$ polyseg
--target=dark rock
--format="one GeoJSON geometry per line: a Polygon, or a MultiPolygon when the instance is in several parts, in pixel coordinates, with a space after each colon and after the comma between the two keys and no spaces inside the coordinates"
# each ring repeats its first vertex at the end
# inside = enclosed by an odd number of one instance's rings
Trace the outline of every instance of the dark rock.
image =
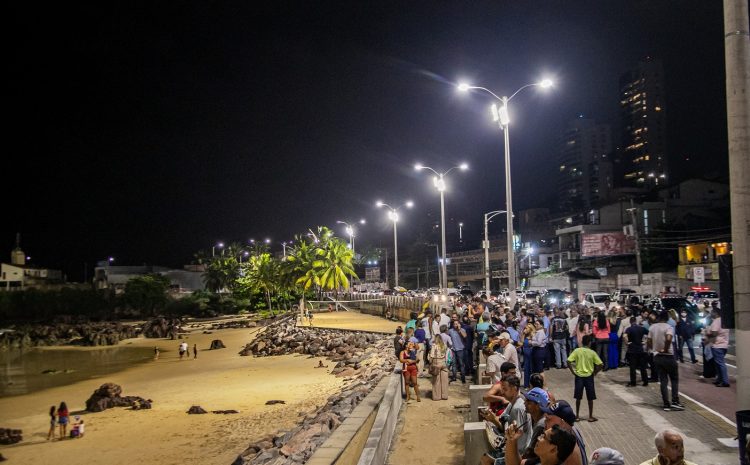
{"type": "Polygon", "coordinates": [[[217,414],[237,414],[240,413],[236,410],[215,410],[210,413],[217,414]]]}
{"type": "Polygon", "coordinates": [[[210,349],[210,350],[221,349],[226,348],[226,347],[221,340],[214,340],[211,342],[210,349]]]}
{"type": "Polygon", "coordinates": [[[0,428],[0,445],[8,445],[17,443],[22,441],[22,430],[14,429],[0,428]]]}
{"type": "Polygon", "coordinates": [[[283,400],[269,400],[264,404],[266,405],[283,404],[285,404],[285,401],[283,400]]]}
{"type": "Polygon", "coordinates": [[[207,411],[202,408],[203,407],[197,406],[191,406],[187,412],[189,414],[207,414],[207,411]]]}

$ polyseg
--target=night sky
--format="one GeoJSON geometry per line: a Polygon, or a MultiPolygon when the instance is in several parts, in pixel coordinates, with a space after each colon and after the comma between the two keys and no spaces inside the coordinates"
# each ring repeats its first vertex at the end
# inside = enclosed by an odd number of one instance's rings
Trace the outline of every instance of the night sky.
{"type": "Polygon", "coordinates": [[[618,140],[618,78],[641,58],[649,55],[664,60],[667,92],[668,142],[673,181],[696,175],[725,177],[727,164],[723,35],[721,1],[628,1],[362,2],[109,2],[99,5],[12,3],[4,41],[10,56],[6,138],[0,255],[7,262],[16,231],[22,232],[22,247],[35,264],[63,269],[73,281],[82,279],[83,265],[115,255],[118,264],[156,264],[179,266],[190,261],[194,252],[216,243],[270,237],[277,243],[315,226],[366,218],[369,224],[359,229],[358,244],[392,246],[392,225],[374,205],[378,198],[393,205],[411,199],[416,205],[399,223],[399,244],[407,244],[439,217],[439,198],[427,173],[416,173],[412,166],[418,161],[440,170],[465,161],[472,169],[450,175],[446,197],[449,236],[457,236],[457,222],[463,220],[466,243],[478,246],[483,212],[504,208],[502,133],[491,121],[485,95],[456,93],[455,86],[462,79],[508,95],[523,85],[552,75],[557,87],[546,92],[531,88],[513,99],[510,135],[515,209],[553,205],[557,141],[567,121],[581,114],[613,125],[613,137],[618,140]]]}

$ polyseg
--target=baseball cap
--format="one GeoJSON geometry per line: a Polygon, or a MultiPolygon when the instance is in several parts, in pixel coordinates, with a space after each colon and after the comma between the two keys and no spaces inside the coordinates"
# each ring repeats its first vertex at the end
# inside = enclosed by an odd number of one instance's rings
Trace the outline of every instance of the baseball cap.
{"type": "Polygon", "coordinates": [[[589,465],[624,465],[624,458],[622,454],[618,451],[607,447],[603,447],[594,451],[591,458],[591,461],[589,461],[589,465]]]}
{"type": "Polygon", "coordinates": [[[508,332],[503,332],[499,334],[498,338],[500,339],[511,340],[511,338],[508,332]]]}
{"type": "Polygon", "coordinates": [[[549,403],[549,397],[546,391],[540,388],[533,388],[526,392],[525,396],[527,400],[534,402],[538,404],[543,408],[547,407],[549,403]]]}
{"type": "Polygon", "coordinates": [[[570,425],[573,425],[576,419],[576,416],[572,408],[568,402],[563,400],[556,401],[556,403],[541,407],[542,412],[560,417],[564,421],[570,425]]]}

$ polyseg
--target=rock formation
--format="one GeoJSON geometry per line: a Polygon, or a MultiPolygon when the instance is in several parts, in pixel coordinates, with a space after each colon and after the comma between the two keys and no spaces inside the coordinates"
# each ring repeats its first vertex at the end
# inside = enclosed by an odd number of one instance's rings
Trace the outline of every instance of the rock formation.
{"type": "Polygon", "coordinates": [[[119,385],[112,383],[105,383],[98,388],[86,402],[86,410],[92,412],[98,412],[115,407],[130,407],[134,410],[151,409],[152,400],[136,396],[121,396],[122,389],[119,385]]]}

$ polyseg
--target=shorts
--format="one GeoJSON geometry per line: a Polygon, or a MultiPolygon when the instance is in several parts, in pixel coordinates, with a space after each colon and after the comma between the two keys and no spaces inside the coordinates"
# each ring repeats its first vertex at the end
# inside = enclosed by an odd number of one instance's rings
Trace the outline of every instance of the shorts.
{"type": "Polygon", "coordinates": [[[67,425],[69,421],[69,418],[66,416],[61,416],[60,418],[59,416],[58,423],[61,425],[67,425]]]}
{"type": "Polygon", "coordinates": [[[404,376],[412,376],[416,377],[418,374],[418,372],[416,364],[408,364],[410,365],[406,365],[404,370],[403,371],[404,376]]]}
{"type": "Polygon", "coordinates": [[[575,378],[574,399],[579,400],[583,399],[583,392],[585,388],[586,396],[587,400],[592,401],[596,399],[594,380],[594,376],[582,377],[576,375],[575,378]]]}

